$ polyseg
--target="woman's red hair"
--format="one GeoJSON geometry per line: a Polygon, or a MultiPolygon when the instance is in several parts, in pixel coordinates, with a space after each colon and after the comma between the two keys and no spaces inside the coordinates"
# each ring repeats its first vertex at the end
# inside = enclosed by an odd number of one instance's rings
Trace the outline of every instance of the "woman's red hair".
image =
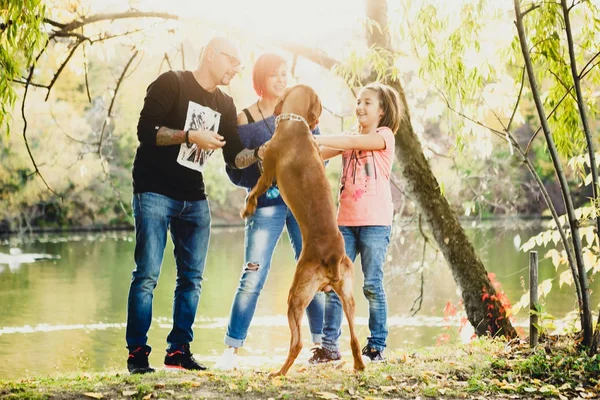
{"type": "Polygon", "coordinates": [[[282,64],[286,63],[285,59],[277,54],[273,53],[266,53],[259,56],[254,64],[252,74],[253,86],[258,96],[262,96],[266,88],[266,81],[270,74],[271,74],[282,64]]]}

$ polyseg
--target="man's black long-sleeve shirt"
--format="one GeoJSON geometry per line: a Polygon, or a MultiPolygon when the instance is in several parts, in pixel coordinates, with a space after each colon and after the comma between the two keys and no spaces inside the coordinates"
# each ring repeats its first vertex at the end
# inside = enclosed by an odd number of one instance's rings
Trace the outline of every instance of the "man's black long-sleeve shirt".
{"type": "MultiPolygon", "coordinates": [[[[226,143],[222,149],[225,162],[235,169],[235,157],[243,148],[237,132],[237,113],[232,98],[218,89],[211,93],[203,89],[189,70],[180,72],[183,84],[180,84],[175,72],[169,71],[161,75],[148,87],[137,128],[137,135],[140,143],[138,147],[133,165],[133,187],[134,193],[152,192],[161,194],[180,201],[194,201],[206,199],[206,195],[202,172],[185,166],[180,163],[186,145],[156,146],[156,138],[159,128],[163,126],[173,129],[183,130],[186,125],[186,118],[193,129],[208,129],[212,128],[202,122],[203,117],[198,116],[206,110],[211,116],[220,114],[218,133],[223,136],[226,143]]],[[[211,118],[205,118],[210,125],[211,118]]]]}

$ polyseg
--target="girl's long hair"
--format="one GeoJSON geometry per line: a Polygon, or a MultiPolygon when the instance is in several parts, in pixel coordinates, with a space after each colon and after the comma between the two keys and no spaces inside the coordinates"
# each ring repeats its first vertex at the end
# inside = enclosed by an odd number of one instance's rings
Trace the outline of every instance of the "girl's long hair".
{"type": "Polygon", "coordinates": [[[395,89],[387,85],[376,82],[365,85],[360,91],[367,90],[367,89],[377,93],[379,100],[381,109],[383,110],[383,115],[377,127],[389,127],[395,134],[399,129],[403,114],[402,110],[403,106],[398,93],[395,89]]]}

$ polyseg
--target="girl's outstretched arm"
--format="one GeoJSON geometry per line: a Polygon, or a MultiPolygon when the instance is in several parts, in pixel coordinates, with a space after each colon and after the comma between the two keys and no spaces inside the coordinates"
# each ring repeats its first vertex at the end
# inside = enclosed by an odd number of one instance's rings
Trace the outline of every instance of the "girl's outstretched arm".
{"type": "MultiPolygon", "coordinates": [[[[380,135],[376,133],[372,133],[368,134],[360,134],[352,135],[346,134],[326,135],[314,136],[319,145],[328,147],[333,149],[346,150],[382,150],[386,148],[386,144],[384,138],[380,135]]],[[[320,151],[324,158],[325,158],[323,151],[320,151]]],[[[331,156],[337,155],[336,153],[331,156]]]]}
{"type": "Polygon", "coordinates": [[[318,147],[320,148],[320,153],[324,161],[332,158],[338,155],[342,154],[343,150],[338,149],[322,145],[318,147]]]}

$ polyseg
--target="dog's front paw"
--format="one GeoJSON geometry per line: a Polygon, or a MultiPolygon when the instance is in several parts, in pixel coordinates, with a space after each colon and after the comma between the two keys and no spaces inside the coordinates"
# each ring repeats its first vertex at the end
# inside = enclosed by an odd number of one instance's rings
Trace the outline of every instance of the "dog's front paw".
{"type": "Polygon", "coordinates": [[[281,371],[280,369],[279,371],[275,372],[273,372],[269,373],[268,377],[271,378],[275,378],[280,376],[284,376],[284,375],[281,371]]]}
{"type": "Polygon", "coordinates": [[[240,214],[243,219],[245,219],[255,213],[257,205],[257,203],[258,202],[249,200],[244,208],[241,212],[240,214]]]}
{"type": "Polygon", "coordinates": [[[361,358],[361,360],[358,362],[357,363],[355,359],[354,366],[354,371],[356,372],[360,372],[365,370],[365,365],[361,358]]]}

